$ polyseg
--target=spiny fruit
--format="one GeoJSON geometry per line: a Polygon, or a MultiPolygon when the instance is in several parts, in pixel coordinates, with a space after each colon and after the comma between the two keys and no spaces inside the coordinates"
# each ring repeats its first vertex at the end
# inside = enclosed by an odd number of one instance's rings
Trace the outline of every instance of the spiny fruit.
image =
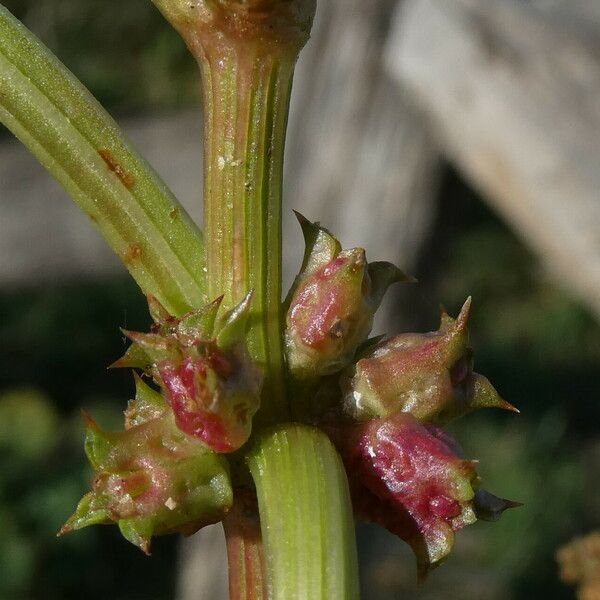
{"type": "Polygon", "coordinates": [[[397,413],[391,417],[329,430],[341,453],[348,473],[355,512],[360,518],[380,524],[407,542],[413,550],[417,559],[419,577],[423,578],[430,569],[438,565],[450,554],[454,541],[454,533],[479,519],[496,520],[505,509],[518,505],[478,489],[480,481],[475,468],[477,462],[464,459],[458,445],[441,429],[432,425],[419,423],[411,414],[397,413]]]}
{"type": "Polygon", "coordinates": [[[367,263],[364,249],[358,248],[342,250],[340,243],[328,230],[296,213],[304,235],[306,246],[303,264],[288,296],[285,337],[287,364],[292,375],[298,380],[309,381],[337,372],[349,364],[358,346],[366,340],[372,326],[374,315],[388,287],[393,283],[411,280],[389,262],[367,263]]]}
{"type": "Polygon", "coordinates": [[[251,298],[250,294],[231,311],[217,319],[221,297],[202,309],[191,312],[180,319],[172,317],[154,300],[149,301],[155,323],[152,334],[123,331],[134,342],[123,358],[112,366],[142,368],[160,387],[175,416],[177,426],[186,433],[197,438],[216,452],[232,452],[241,447],[250,437],[253,416],[258,409],[260,400],[261,375],[249,358],[243,343],[251,298]]]}
{"type": "Polygon", "coordinates": [[[353,420],[362,421],[391,415],[399,411],[409,413],[420,420],[442,425],[454,418],[479,408],[494,407],[515,411],[517,410],[501,398],[486,377],[473,372],[473,354],[469,345],[467,325],[471,302],[469,297],[456,320],[443,312],[439,330],[431,333],[404,333],[383,341],[372,348],[341,377],[344,396],[344,410],[353,420]]]}
{"type": "Polygon", "coordinates": [[[74,513],[60,531],[60,535],[95,524],[117,523],[124,537],[149,554],[151,536],[179,531],[189,535],[204,526],[221,520],[232,505],[233,495],[227,462],[224,457],[211,451],[202,443],[181,431],[176,425],[172,412],[161,396],[138,377],[136,381],[137,392],[126,413],[126,430],[118,433],[104,432],[90,417],[86,415],[86,453],[94,472],[92,491],[84,496],[74,513]]]}

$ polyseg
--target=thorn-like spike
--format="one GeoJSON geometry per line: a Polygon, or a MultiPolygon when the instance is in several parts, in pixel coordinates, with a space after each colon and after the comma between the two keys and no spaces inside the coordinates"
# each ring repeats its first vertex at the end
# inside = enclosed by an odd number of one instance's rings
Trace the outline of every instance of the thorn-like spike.
{"type": "Polygon", "coordinates": [[[473,373],[473,398],[470,407],[473,410],[484,408],[496,408],[513,412],[518,414],[521,412],[511,404],[502,398],[488,379],[484,376],[477,373],[473,373]]]}
{"type": "Polygon", "coordinates": [[[377,309],[387,290],[392,284],[401,282],[412,283],[416,282],[415,278],[406,274],[393,264],[385,261],[377,261],[369,264],[368,269],[368,273],[371,279],[372,299],[373,306],[377,309]]]}
{"type": "MultiPolygon", "coordinates": [[[[179,354],[173,339],[169,337],[162,336],[158,334],[148,333],[148,334],[121,329],[122,333],[141,349],[141,352],[137,351],[131,351],[134,356],[142,356],[142,352],[145,353],[150,360],[150,363],[155,363],[164,360],[176,358],[179,354]]],[[[121,360],[116,362],[122,367],[121,360]]]]}
{"type": "Polygon", "coordinates": [[[163,324],[169,320],[173,318],[155,296],[148,294],[147,299],[149,310],[151,317],[155,323],[159,324],[163,324]]]}
{"type": "Polygon", "coordinates": [[[310,237],[312,232],[320,228],[319,222],[312,222],[303,215],[297,210],[293,209],[293,212],[300,226],[305,238],[307,246],[311,238],[310,237]]]}
{"type": "Polygon", "coordinates": [[[467,328],[471,307],[473,297],[469,296],[462,307],[460,312],[455,322],[455,328],[456,332],[465,332],[467,328]]]}
{"type": "Polygon", "coordinates": [[[442,318],[439,331],[446,339],[445,351],[446,357],[445,359],[448,366],[453,364],[463,356],[468,350],[468,323],[471,305],[471,296],[464,303],[458,316],[455,320],[448,316],[442,318]]]}
{"type": "Polygon", "coordinates": [[[98,524],[105,524],[110,523],[110,511],[103,507],[94,506],[97,499],[94,493],[90,492],[81,499],[74,513],[61,528],[57,533],[58,538],[68,533],[90,526],[98,524]]]}
{"type": "Polygon", "coordinates": [[[497,497],[484,489],[480,489],[476,491],[473,503],[475,513],[478,519],[486,521],[495,521],[499,520],[503,512],[509,509],[521,507],[522,503],[497,497]]]}
{"type": "Polygon", "coordinates": [[[136,344],[132,344],[126,351],[123,356],[108,366],[108,369],[123,368],[140,368],[144,369],[149,367],[153,361],[146,351],[140,346],[136,344]]]}
{"type": "Polygon", "coordinates": [[[148,351],[157,349],[162,350],[167,349],[168,343],[166,338],[158,334],[135,332],[121,328],[121,332],[132,341],[148,351]]]}
{"type": "Polygon", "coordinates": [[[182,334],[187,334],[206,339],[212,339],[214,335],[215,324],[218,313],[224,297],[222,294],[210,303],[198,310],[190,312],[182,318],[178,326],[178,332],[182,334]]]}
{"type": "Polygon", "coordinates": [[[302,230],[305,242],[305,250],[301,272],[301,276],[309,273],[320,266],[325,264],[334,259],[337,254],[342,250],[341,245],[337,239],[333,236],[329,230],[321,226],[319,222],[311,222],[298,212],[294,211],[302,230]]]}
{"type": "Polygon", "coordinates": [[[246,333],[251,303],[253,295],[253,290],[250,290],[239,304],[223,316],[219,325],[216,339],[218,347],[224,349],[232,346],[242,340],[246,333]]]}
{"type": "Polygon", "coordinates": [[[141,518],[133,518],[131,519],[123,519],[118,522],[118,525],[123,537],[136,546],[145,554],[149,556],[151,554],[150,550],[151,546],[151,539],[154,532],[151,519],[141,518]]]}

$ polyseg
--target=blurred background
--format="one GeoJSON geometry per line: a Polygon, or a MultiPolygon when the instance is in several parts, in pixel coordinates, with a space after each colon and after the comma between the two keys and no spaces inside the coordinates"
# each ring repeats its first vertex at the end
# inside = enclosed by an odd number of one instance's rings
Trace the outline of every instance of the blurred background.
{"type": "MultiPolygon", "coordinates": [[[[345,244],[365,246],[371,260],[390,259],[419,278],[419,286],[399,286],[385,303],[378,330],[437,329],[439,303],[456,312],[469,293],[474,299],[471,328],[477,370],[487,375],[506,399],[521,409],[521,415],[486,412],[462,419],[452,430],[469,457],[481,459],[480,472],[489,491],[525,503],[523,508],[506,513],[500,524],[478,523],[459,533],[454,555],[417,590],[413,559],[403,544],[383,531],[362,524],[358,529],[364,599],[490,599],[575,598],[575,591],[559,582],[555,553],[560,546],[600,525],[600,3],[586,0],[320,0],[314,34],[299,63],[290,122],[286,176],[285,265],[288,283],[298,270],[302,240],[291,214],[292,207],[331,228],[345,244]]],[[[125,348],[118,327],[143,330],[149,324],[144,299],[90,225],[61,190],[7,132],[0,128],[0,599],[173,599],[225,599],[225,561],[219,529],[211,528],[182,543],[177,538],[157,539],[150,559],[119,538],[116,528],[92,528],[56,541],[55,534],[89,484],[91,473],[84,460],[80,408],[90,411],[103,426],[117,428],[134,385],[126,373],[105,371],[125,348]]],[[[195,66],[183,45],[147,0],[3,0],[84,82],[117,119],[196,219],[201,219],[201,131],[200,90],[195,66]]]]}

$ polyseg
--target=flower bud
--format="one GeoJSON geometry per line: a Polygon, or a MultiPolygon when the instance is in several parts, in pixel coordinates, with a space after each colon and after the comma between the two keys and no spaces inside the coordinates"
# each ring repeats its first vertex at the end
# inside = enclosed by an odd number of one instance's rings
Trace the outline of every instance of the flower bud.
{"type": "Polygon", "coordinates": [[[179,531],[189,535],[205,525],[220,521],[232,505],[233,498],[227,463],[224,458],[210,451],[201,443],[179,430],[175,424],[172,413],[161,396],[137,378],[136,383],[137,390],[136,399],[130,402],[126,415],[127,430],[119,433],[103,432],[92,419],[86,416],[86,453],[95,473],[91,491],[80,502],[75,513],[64,526],[59,535],[94,524],[117,523],[124,537],[149,554],[151,536],[179,531]]]}
{"type": "Polygon", "coordinates": [[[380,524],[404,540],[412,547],[417,559],[419,576],[423,578],[429,570],[448,556],[454,543],[454,533],[477,519],[474,501],[479,479],[475,470],[475,462],[463,459],[456,443],[440,429],[434,426],[422,424],[409,414],[398,413],[386,419],[380,419],[334,431],[332,435],[341,452],[349,477],[355,511],[360,518],[380,524]]]}
{"type": "Polygon", "coordinates": [[[161,388],[175,416],[176,423],[180,430],[200,440],[215,452],[225,453],[235,451],[247,441],[251,432],[252,418],[259,406],[261,378],[241,343],[245,330],[251,296],[249,294],[241,304],[217,320],[221,298],[204,308],[177,319],[165,313],[154,299],[150,303],[155,325],[152,333],[124,332],[134,343],[123,358],[113,366],[141,367],[149,373],[161,388]]]}
{"type": "Polygon", "coordinates": [[[324,228],[317,223],[311,223],[296,212],[305,237],[306,249],[302,267],[288,296],[285,339],[287,361],[290,371],[297,379],[312,380],[337,372],[349,364],[358,346],[365,341],[371,329],[374,315],[387,288],[394,282],[409,280],[402,272],[389,263],[367,263],[364,250],[359,248],[342,250],[339,242],[324,228]]]}
{"type": "Polygon", "coordinates": [[[387,416],[400,411],[409,413],[420,420],[438,424],[444,424],[454,418],[476,409],[486,407],[495,407],[516,411],[510,404],[503,400],[485,377],[473,372],[472,351],[468,344],[467,323],[471,301],[469,297],[456,320],[443,313],[439,331],[424,334],[405,333],[384,341],[368,351],[342,379],[342,386],[344,394],[344,412],[357,422],[387,416]]]}

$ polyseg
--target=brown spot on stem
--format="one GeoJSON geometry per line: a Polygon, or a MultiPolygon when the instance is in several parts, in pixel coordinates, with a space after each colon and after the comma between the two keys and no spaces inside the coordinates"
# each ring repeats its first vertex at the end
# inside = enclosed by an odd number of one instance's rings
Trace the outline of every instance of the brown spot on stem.
{"type": "Polygon", "coordinates": [[[179,216],[180,215],[180,211],[178,207],[174,207],[170,210],[169,215],[172,220],[176,220],[179,216]]]}
{"type": "Polygon", "coordinates": [[[103,148],[97,150],[99,155],[105,163],[110,171],[114,173],[121,181],[126,188],[131,189],[135,184],[135,179],[134,175],[128,172],[118,163],[109,149],[103,148]]]}
{"type": "Polygon", "coordinates": [[[129,244],[122,256],[122,259],[125,264],[129,264],[135,260],[140,259],[142,252],[141,246],[137,243],[129,244]]]}

